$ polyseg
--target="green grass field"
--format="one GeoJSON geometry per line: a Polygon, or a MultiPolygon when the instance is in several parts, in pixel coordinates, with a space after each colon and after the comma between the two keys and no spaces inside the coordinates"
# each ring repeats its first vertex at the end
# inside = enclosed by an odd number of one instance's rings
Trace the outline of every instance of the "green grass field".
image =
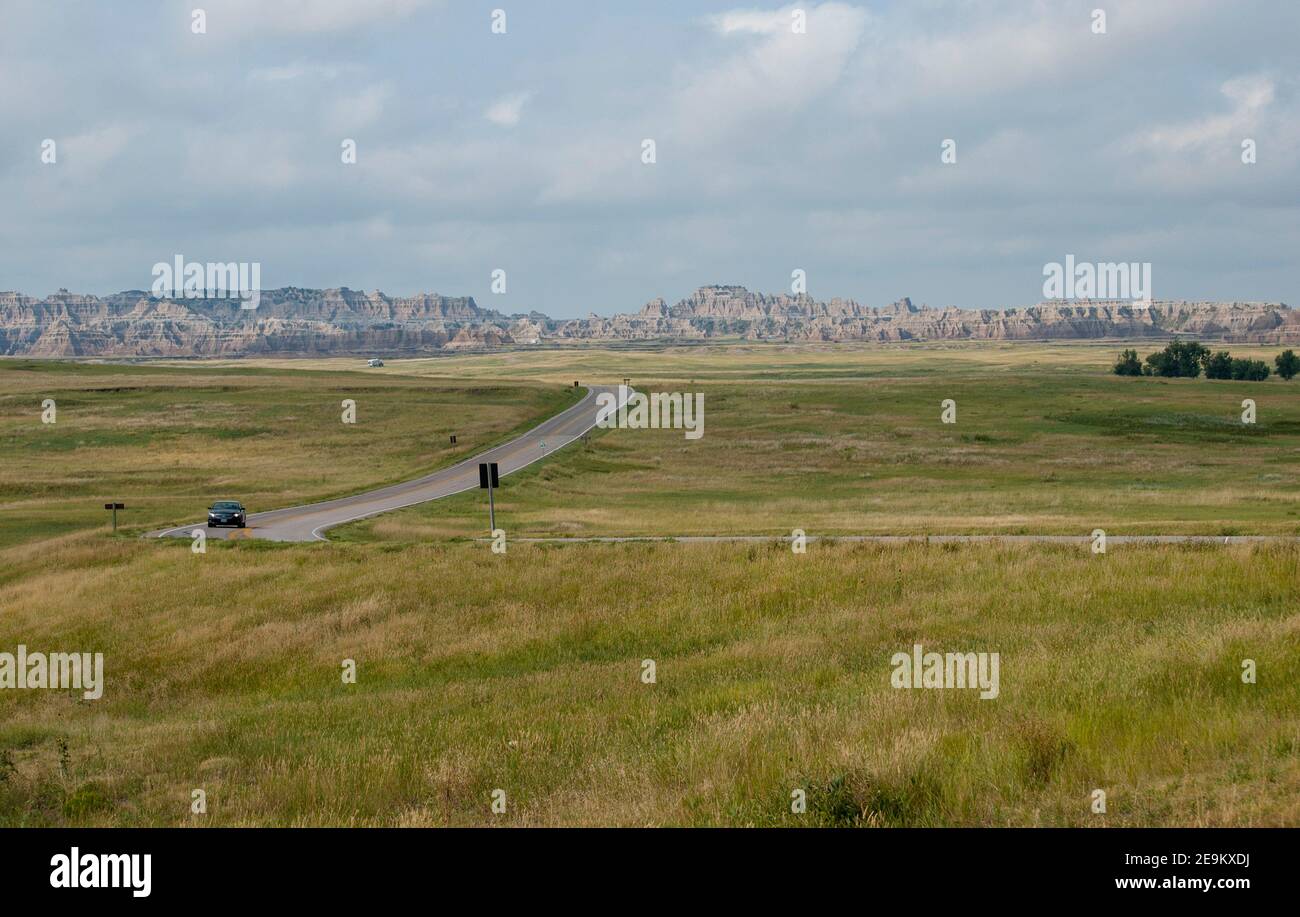
{"type": "Polygon", "coordinates": [[[0,360],[0,546],[108,525],[104,502],[124,502],[128,508],[118,521],[129,535],[200,519],[214,499],[239,498],[254,512],[339,496],[415,477],[464,458],[573,403],[575,393],[554,383],[495,384],[447,378],[435,382],[365,371],[335,372],[287,371],[248,365],[228,367],[0,360]],[[356,424],[342,423],[344,399],[356,401],[356,424]],[[42,402],[55,401],[55,423],[42,423],[42,402]]]}
{"type": "MultiPolygon", "coordinates": [[[[1296,533],[1300,384],[1117,379],[1105,372],[1119,346],[992,345],[913,347],[734,347],[622,352],[579,349],[392,362],[373,372],[344,361],[120,365],[1,360],[0,652],[103,652],[107,685],[95,702],[72,690],[0,690],[0,825],[1300,825],[1300,546],[1115,546],[1104,556],[1065,546],[811,544],[803,556],[780,544],[511,544],[504,556],[471,539],[487,527],[477,493],[343,527],[332,545],[209,541],[206,555],[137,534],[191,518],[218,495],[264,509],[366,489],[442,466],[570,404],[573,379],[706,393],[705,438],[688,443],[678,431],[603,431],[506,480],[497,511],[509,535],[950,531],[1296,533]],[[891,656],[919,643],[936,652],[998,652],[1001,694],[891,688],[891,656]],[[126,501],[128,530],[111,536],[102,502],[126,501]],[[1243,397],[1258,401],[1258,425],[1236,423],[1243,397]],[[340,399],[357,399],[358,424],[340,424],[340,399]],[[941,399],[958,401],[958,424],[939,424],[941,399]],[[40,425],[40,402],[57,400],[57,424],[40,425]],[[207,814],[190,813],[193,790],[206,792],[207,814]],[[343,660],[356,662],[356,684],[343,683],[343,660]],[[643,660],[655,660],[656,683],[642,682],[643,660]],[[490,810],[495,789],[505,791],[506,813],[490,810]],[[1106,792],[1106,814],[1091,811],[1096,789],[1106,792]],[[806,795],[807,812],[791,812],[792,792],[806,795]],[[1256,683],[1243,682],[1243,660],[1254,660],[1256,683]]],[[[1269,348],[1231,348],[1270,361],[1269,348]]]]}
{"type": "MultiPolygon", "coordinates": [[[[796,528],[824,534],[1007,533],[1087,534],[1097,527],[1114,534],[1298,534],[1300,525],[1300,384],[1274,379],[1259,383],[1113,377],[1107,371],[1120,347],[1074,344],[905,347],[683,349],[661,353],[572,352],[456,358],[450,362],[468,378],[485,371],[548,381],[588,378],[610,381],[630,376],[639,389],[705,393],[705,436],[688,442],[680,431],[622,430],[601,433],[561,461],[536,465],[509,479],[497,501],[499,525],[515,536],[786,534],[796,528]],[[1257,402],[1257,423],[1240,423],[1244,398],[1257,402]],[[941,423],[941,402],[956,401],[957,423],[941,423]],[[517,364],[535,356],[529,371],[517,364]]],[[[480,494],[469,494],[360,522],[338,532],[336,538],[418,540],[485,535],[480,494]]],[[[415,361],[401,371],[447,371],[447,361],[415,361]]],[[[1234,353],[1272,360],[1276,348],[1234,348],[1234,353]]]]}

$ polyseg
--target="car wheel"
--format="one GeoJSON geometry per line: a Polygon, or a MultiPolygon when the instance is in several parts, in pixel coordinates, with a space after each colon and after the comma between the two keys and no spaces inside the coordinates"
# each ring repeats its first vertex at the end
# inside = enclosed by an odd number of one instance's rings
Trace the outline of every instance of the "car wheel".
{"type": "Polygon", "coordinates": [[[211,522],[208,522],[207,525],[208,528],[213,528],[214,526],[215,525],[211,522]]]}
{"type": "Polygon", "coordinates": [[[246,524],[245,522],[241,522],[238,524],[238,528],[242,529],[246,528],[246,524]]]}

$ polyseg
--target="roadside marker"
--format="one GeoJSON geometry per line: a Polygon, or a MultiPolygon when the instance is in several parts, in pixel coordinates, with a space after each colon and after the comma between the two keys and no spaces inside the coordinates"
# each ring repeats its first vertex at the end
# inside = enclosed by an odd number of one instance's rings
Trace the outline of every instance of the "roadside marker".
{"type": "Polygon", "coordinates": [[[499,487],[499,474],[498,463],[479,463],[480,488],[489,490],[490,532],[496,531],[495,520],[493,490],[499,487]]]}
{"type": "Polygon", "coordinates": [[[125,508],[124,504],[119,502],[107,503],[103,505],[106,510],[112,510],[113,514],[112,519],[113,531],[116,531],[117,527],[117,511],[125,508]]]}
{"type": "Polygon", "coordinates": [[[453,434],[450,437],[450,444],[455,445],[457,442],[457,435],[453,434]]]}

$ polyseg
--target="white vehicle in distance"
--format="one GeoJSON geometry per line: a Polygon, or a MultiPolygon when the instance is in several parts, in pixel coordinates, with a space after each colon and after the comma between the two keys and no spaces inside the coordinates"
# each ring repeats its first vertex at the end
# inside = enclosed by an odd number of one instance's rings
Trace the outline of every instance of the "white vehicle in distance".
{"type": "Polygon", "coordinates": [[[368,360],[367,367],[383,367],[384,365],[382,359],[377,358],[373,358],[368,360]]]}

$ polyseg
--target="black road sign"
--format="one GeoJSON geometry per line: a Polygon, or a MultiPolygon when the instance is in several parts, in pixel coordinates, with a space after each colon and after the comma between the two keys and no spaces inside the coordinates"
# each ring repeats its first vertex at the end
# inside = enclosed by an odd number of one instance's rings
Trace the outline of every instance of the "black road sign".
{"type": "Polygon", "coordinates": [[[124,504],[119,502],[103,504],[106,510],[112,510],[112,520],[113,530],[116,531],[117,525],[117,511],[125,508],[124,504]]]}
{"type": "Polygon", "coordinates": [[[457,435],[453,434],[454,435],[450,435],[450,444],[456,444],[457,442],[457,435]]]}
{"type": "Polygon", "coordinates": [[[480,489],[499,488],[499,478],[498,463],[479,463],[480,489]]]}

